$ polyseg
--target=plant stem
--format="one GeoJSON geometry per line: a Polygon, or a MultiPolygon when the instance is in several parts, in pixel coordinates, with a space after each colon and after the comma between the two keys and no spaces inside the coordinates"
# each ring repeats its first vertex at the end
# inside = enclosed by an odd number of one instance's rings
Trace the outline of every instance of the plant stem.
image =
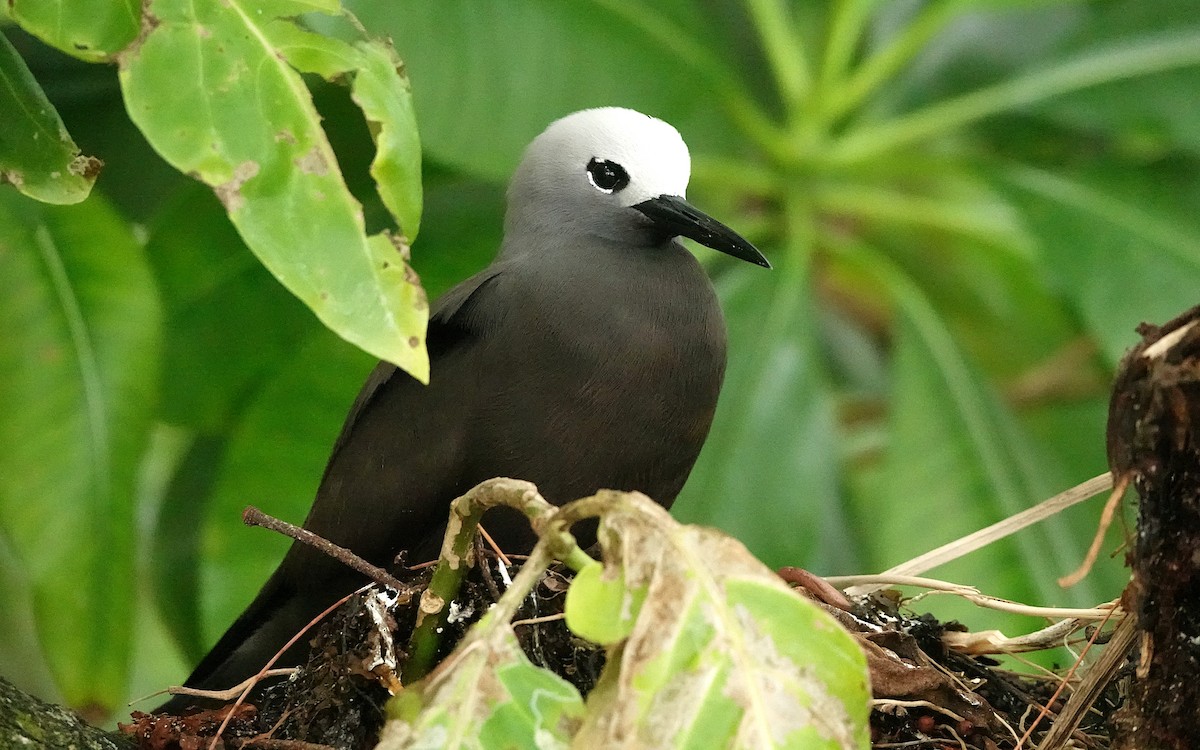
{"type": "Polygon", "coordinates": [[[976,202],[972,204],[957,198],[933,197],[872,186],[821,186],[813,192],[813,199],[821,212],[831,212],[897,226],[913,226],[937,230],[976,240],[1026,256],[1031,252],[1033,242],[1026,234],[1011,207],[1005,204],[976,202]]]}
{"type": "Polygon", "coordinates": [[[470,561],[472,543],[480,518],[487,509],[502,504],[524,512],[537,529],[557,512],[557,508],[546,501],[530,482],[499,478],[486,481],[473,488],[451,504],[451,512],[438,563],[427,589],[421,595],[417,620],[409,641],[408,657],[402,668],[403,681],[407,684],[423,677],[434,664],[441,641],[439,634],[445,625],[450,603],[457,596],[470,561]]]}
{"type": "Polygon", "coordinates": [[[832,12],[820,74],[821,90],[827,95],[844,85],[844,78],[860,42],[871,11],[878,0],[836,0],[832,12]]]}
{"type": "Polygon", "coordinates": [[[1048,171],[1025,166],[1013,166],[1003,171],[1004,178],[1021,189],[1086,215],[1095,220],[1105,222],[1152,244],[1186,266],[1196,268],[1199,264],[1196,257],[1194,238],[1185,231],[1178,229],[1177,224],[1144,209],[1140,206],[1102,192],[1090,186],[1048,171]]]}
{"type": "Polygon", "coordinates": [[[728,70],[717,62],[713,55],[669,20],[654,12],[650,4],[632,3],[627,0],[590,0],[595,4],[616,16],[651,39],[655,44],[694,71],[705,80],[712,94],[744,134],[777,159],[791,161],[792,149],[786,136],[771,120],[758,104],[745,93],[746,87],[728,70]]]}
{"type": "Polygon", "coordinates": [[[827,155],[830,162],[843,165],[868,160],[886,152],[909,146],[918,141],[965,126],[981,119],[1067,93],[1102,84],[1200,64],[1200,31],[1189,34],[1151,37],[1139,43],[1092,52],[1022,76],[957,97],[881,124],[861,128],[835,143],[827,155]]]}
{"type": "Polygon", "coordinates": [[[812,86],[812,77],[809,63],[805,56],[803,43],[796,29],[795,21],[783,0],[746,0],[746,6],[754,23],[777,85],[779,93],[788,113],[790,123],[795,126],[803,103],[812,86]]]}
{"type": "Polygon", "coordinates": [[[954,18],[961,6],[944,1],[926,6],[914,20],[886,46],[865,60],[836,92],[832,92],[823,115],[827,123],[833,123],[858,106],[916,56],[924,46],[954,18]]]}

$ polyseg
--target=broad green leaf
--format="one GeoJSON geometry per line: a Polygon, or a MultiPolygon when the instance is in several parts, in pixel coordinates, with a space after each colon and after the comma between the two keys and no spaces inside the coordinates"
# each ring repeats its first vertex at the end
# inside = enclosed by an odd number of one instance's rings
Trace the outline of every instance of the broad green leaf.
{"type": "Polygon", "coordinates": [[[1116,82],[1200,66],[1200,28],[1174,33],[1154,34],[1099,46],[1047,62],[1007,79],[884,121],[856,128],[829,148],[829,157],[836,165],[863,164],[886,157],[890,153],[902,153],[904,149],[946,137],[989,118],[1030,109],[1056,97],[1116,82]]]}
{"type": "MultiPolygon", "coordinates": [[[[366,235],[361,206],[348,191],[300,73],[285,61],[288,51],[303,59],[350,58],[371,68],[368,79],[379,79],[378,48],[368,54],[345,42],[301,31],[290,17],[313,9],[304,3],[279,2],[268,9],[209,1],[157,0],[147,7],[158,21],[121,60],[121,83],[130,115],[163,157],[181,171],[192,173],[214,188],[244,240],[271,272],[337,334],[377,356],[394,362],[424,382],[428,376],[428,359],[422,342],[429,308],[415,275],[407,265],[408,244],[388,233],[366,235]],[[301,56],[296,45],[309,45],[311,54],[301,56]]],[[[401,105],[385,117],[374,99],[382,94],[373,90],[371,116],[383,120],[385,162],[412,165],[414,137],[393,132],[411,126],[401,105]]],[[[404,174],[405,189],[396,188],[397,174],[384,169],[387,203],[412,218],[419,174],[404,174]]],[[[408,95],[395,74],[387,81],[397,99],[408,95]]]]}
{"type": "MultiPolygon", "coordinates": [[[[1133,153],[1164,153],[1181,146],[1194,154],[1200,153],[1200,111],[1195,107],[1183,105],[1200,86],[1200,63],[1179,69],[1118,82],[1052,99],[1037,108],[1038,113],[1077,130],[1113,135],[1118,147],[1133,153]]],[[[1131,37],[1151,36],[1160,45],[1167,45],[1178,35],[1200,31],[1195,5],[1189,0],[1160,0],[1148,3],[1137,0],[1119,0],[1114,2],[1088,4],[1085,17],[1064,44],[1071,48],[1089,48],[1101,43],[1129,44],[1131,37]]]]}
{"type": "Polygon", "coordinates": [[[714,525],[743,541],[756,555],[772,565],[805,564],[822,571],[855,569],[855,555],[841,510],[839,492],[838,437],[833,400],[823,374],[815,334],[815,309],[808,295],[801,259],[772,257],[777,267],[770,271],[747,267],[731,267],[718,275],[717,285],[729,330],[728,367],[714,425],[695,468],[674,508],[680,520],[714,525]]]}
{"type": "MultiPolygon", "coordinates": [[[[33,589],[24,565],[6,535],[0,535],[0,598],[5,605],[0,610],[0,671],[20,689],[56,703],[63,703],[64,699],[39,641],[33,602],[33,589]]],[[[0,523],[0,529],[6,524],[0,523]]]]}
{"type": "Polygon", "coordinates": [[[864,656],[851,636],[817,605],[792,591],[770,570],[752,557],[741,543],[712,529],[676,524],[665,511],[644,496],[611,494],[616,499],[601,516],[598,536],[604,550],[604,566],[617,566],[632,591],[645,587],[645,599],[628,640],[611,650],[599,683],[588,698],[585,721],[571,746],[578,748],[863,748],[869,747],[867,674],[864,656]]]}
{"type": "MultiPolygon", "coordinates": [[[[208,565],[201,555],[201,543],[209,504],[228,442],[225,438],[201,436],[192,440],[181,457],[166,489],[157,513],[153,539],[149,545],[150,553],[149,565],[155,604],[160,620],[191,664],[196,664],[203,658],[213,641],[205,636],[202,610],[201,573],[208,565]]],[[[170,677],[166,684],[178,684],[186,670],[180,669],[179,673],[170,677]]]]}
{"type": "Polygon", "coordinates": [[[216,476],[206,506],[200,542],[204,567],[199,571],[204,641],[211,645],[243,609],[282,558],[290,542],[283,536],[241,524],[241,511],[250,503],[284,520],[300,525],[308,513],[336,435],[358,390],[375,363],[371,358],[320,328],[312,336],[296,345],[293,356],[281,363],[272,377],[267,379],[245,407],[223,450],[214,455],[216,476]]]}
{"type": "Polygon", "coordinates": [[[1193,208],[1200,197],[1200,182],[1193,171],[1178,171],[1174,166],[1164,165],[1151,168],[1108,168],[1084,171],[1068,176],[1031,168],[1013,168],[1004,174],[1017,189],[1014,193],[1041,239],[1046,268],[1063,295],[1078,312],[1092,336],[1100,343],[1107,361],[1114,367],[1125,350],[1135,342],[1134,328],[1142,321],[1166,321],[1197,302],[1200,285],[1200,226],[1193,208]]]}
{"type": "Polygon", "coordinates": [[[612,105],[628,106],[665,119],[680,129],[694,150],[731,142],[729,124],[718,97],[697,81],[701,69],[724,66],[719,60],[726,46],[701,42],[731,35],[728,25],[704,21],[694,9],[679,10],[676,2],[666,13],[655,4],[616,2],[555,3],[538,0],[448,0],[436,3],[407,0],[389,3],[353,2],[347,4],[371,31],[391,35],[415,85],[415,105],[421,119],[423,140],[430,155],[471,175],[506,181],[527,143],[553,120],[581,108],[612,105]]]}
{"type": "MultiPolygon", "coordinates": [[[[1061,489],[1050,478],[1053,473],[980,374],[964,356],[943,321],[918,288],[883,257],[862,249],[854,261],[881,282],[895,304],[897,326],[885,463],[877,484],[856,498],[858,516],[864,523],[886,517],[887,524],[872,523],[864,537],[874,568],[884,569],[1028,507],[1061,489]]],[[[1100,594],[1088,583],[1065,593],[1052,584],[1055,579],[1076,567],[1087,544],[1056,518],[936,572],[937,576],[983,588],[988,593],[1034,603],[1085,605],[1097,601],[1100,594]]],[[[956,615],[975,612],[965,607],[951,610],[956,615]]],[[[995,618],[988,618],[989,627],[997,627],[995,618]]]]}
{"type": "Polygon", "coordinates": [[[136,0],[9,0],[7,12],[22,28],[63,52],[89,62],[108,61],[136,39],[141,23],[141,4],[136,0]]]}
{"type": "Polygon", "coordinates": [[[426,679],[404,688],[388,706],[389,719],[379,743],[380,750],[399,750],[403,748],[437,748],[441,750],[535,747],[546,750],[565,749],[584,709],[581,697],[573,686],[553,673],[533,665],[524,654],[508,622],[496,621],[490,614],[477,623],[456,650],[426,679]]]}
{"type": "Polygon", "coordinates": [[[0,125],[0,183],[10,183],[27,196],[49,203],[62,204],[76,203],[86,198],[101,166],[99,160],[83,155],[73,141],[55,110],[18,54],[4,35],[0,33],[0,112],[4,118],[0,125]]]}
{"type": "MultiPolygon", "coordinates": [[[[178,684],[180,674],[197,661],[180,648],[180,639],[171,637],[169,620],[159,615],[170,613],[161,598],[158,582],[176,577],[194,578],[196,559],[182,554],[172,561],[179,565],[162,567],[158,564],[161,560],[145,552],[158,546],[167,547],[178,541],[186,548],[183,538],[162,536],[163,523],[152,524],[142,520],[137,526],[137,546],[138,552],[133,628],[136,646],[131,655],[127,699],[139,699],[162,689],[164,685],[178,684]]],[[[153,428],[139,468],[137,499],[139,519],[161,518],[166,496],[180,470],[180,465],[193,443],[191,432],[157,422],[153,428]]],[[[204,507],[199,497],[192,496],[193,504],[204,507]]],[[[191,614],[197,623],[193,606],[191,611],[185,610],[179,615],[191,614]]]]}
{"type": "MultiPolygon", "coordinates": [[[[280,286],[245,247],[216,198],[204,186],[190,181],[179,188],[151,223],[147,251],[162,290],[166,332],[163,359],[163,402],[160,419],[198,432],[171,483],[160,511],[152,552],[157,601],[162,618],[194,662],[203,656],[206,645],[200,612],[200,546],[201,532],[230,432],[237,426],[254,399],[294,359],[296,347],[321,327],[305,308],[280,286]]],[[[331,428],[342,418],[332,410],[326,417],[331,428]]],[[[295,411],[298,405],[278,404],[277,408],[295,411]]],[[[237,518],[220,519],[232,526],[237,518]]]]}
{"type": "Polygon", "coordinates": [[[147,253],[161,288],[165,312],[165,336],[162,420],[213,435],[225,434],[247,401],[293,355],[294,348],[318,326],[303,306],[280,287],[246,248],[217,200],[205,187],[190,181],[168,199],[149,227],[147,253]]]}
{"type": "Polygon", "coordinates": [[[0,463],[0,520],[7,541],[29,580],[39,641],[64,698],[72,705],[111,707],[124,695],[130,653],[134,558],[134,493],[139,460],[147,442],[150,419],[156,400],[160,313],[154,283],[142,251],[123,222],[99,196],[70,208],[40,207],[9,192],[0,194],[0,275],[7,289],[0,297],[0,463]]]}
{"type": "Polygon", "coordinates": [[[401,64],[391,47],[378,42],[362,42],[357,46],[363,57],[360,71],[355,77],[352,94],[368,119],[377,138],[378,154],[371,167],[371,173],[377,184],[382,201],[397,220],[410,240],[417,238],[422,207],[421,154],[417,125],[408,79],[401,74],[401,64]],[[397,89],[404,93],[398,96],[397,89]]]}
{"type": "MultiPolygon", "coordinates": [[[[865,228],[862,235],[887,250],[890,259],[920,288],[954,335],[957,342],[986,372],[997,378],[1017,378],[1048,360],[1079,336],[1077,328],[1062,306],[1062,299],[1046,278],[1037,238],[1025,226],[1025,216],[1006,194],[995,200],[996,210],[1012,215],[1011,222],[1022,224],[1022,247],[982,242],[941,230],[880,224],[865,228]]],[[[858,282],[837,277],[841,270],[836,265],[831,274],[852,293],[868,299],[878,288],[874,281],[858,282]]]]}

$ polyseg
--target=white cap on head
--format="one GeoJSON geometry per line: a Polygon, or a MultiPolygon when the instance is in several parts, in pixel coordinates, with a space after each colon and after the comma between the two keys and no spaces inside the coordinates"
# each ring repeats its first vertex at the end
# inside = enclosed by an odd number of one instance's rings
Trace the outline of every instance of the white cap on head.
{"type": "Polygon", "coordinates": [[[548,247],[561,247],[561,240],[588,238],[643,247],[657,246],[676,236],[685,236],[749,262],[770,267],[755,247],[726,227],[684,201],[690,175],[690,153],[680,134],[666,122],[626,108],[607,107],[579,111],[553,122],[530,144],[509,185],[503,252],[507,255],[543,254],[548,247]]]}

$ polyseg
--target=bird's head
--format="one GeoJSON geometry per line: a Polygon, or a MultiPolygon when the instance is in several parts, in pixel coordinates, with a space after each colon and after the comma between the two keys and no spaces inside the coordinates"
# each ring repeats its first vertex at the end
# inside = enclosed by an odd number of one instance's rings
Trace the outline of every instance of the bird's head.
{"type": "Polygon", "coordinates": [[[509,187],[507,224],[510,236],[524,232],[573,233],[640,245],[655,245],[677,236],[686,236],[714,249],[764,267],[771,266],[756,248],[729,228],[689,205],[684,198],[690,175],[690,153],[680,134],[670,124],[629,109],[611,107],[579,111],[555,121],[529,145],[509,187]]]}

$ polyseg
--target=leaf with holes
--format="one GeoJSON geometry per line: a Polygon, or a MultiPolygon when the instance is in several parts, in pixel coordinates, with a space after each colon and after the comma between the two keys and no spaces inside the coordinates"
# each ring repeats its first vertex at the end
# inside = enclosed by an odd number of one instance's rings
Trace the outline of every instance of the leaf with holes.
{"type": "Polygon", "coordinates": [[[4,113],[0,126],[0,182],[11,183],[24,194],[41,201],[58,204],[76,203],[86,198],[101,166],[99,160],[84,156],[71,138],[58,114],[16,51],[4,36],[0,33],[0,113],[4,113]]]}
{"type": "Polygon", "coordinates": [[[387,750],[406,748],[464,748],[477,749],[509,747],[566,748],[583,712],[582,700],[574,687],[553,673],[534,666],[524,654],[509,623],[487,616],[474,626],[465,640],[429,677],[399,693],[389,706],[389,721],[378,746],[387,750]]]}
{"type": "Polygon", "coordinates": [[[817,605],[797,595],[735,540],[711,529],[677,524],[662,507],[637,494],[610,493],[611,502],[600,519],[599,535],[607,567],[617,567],[631,592],[646,591],[628,639],[612,649],[599,683],[588,698],[585,723],[574,739],[574,747],[868,748],[868,691],[865,659],[850,635],[817,605]]]}
{"type": "Polygon", "coordinates": [[[63,52],[90,62],[107,61],[136,39],[141,21],[139,0],[8,0],[8,13],[22,28],[63,52]]]}
{"type": "Polygon", "coordinates": [[[145,10],[158,22],[120,57],[120,79],[129,114],[158,152],[177,169],[193,174],[214,188],[243,239],[266,267],[334,332],[376,356],[393,362],[423,381],[428,380],[428,359],[423,344],[429,306],[408,261],[408,240],[414,236],[420,207],[419,153],[407,87],[388,48],[370,41],[347,42],[300,29],[294,17],[307,12],[335,12],[337,3],[275,2],[269,8],[210,0],[152,0],[145,10]],[[378,156],[373,170],[386,204],[400,219],[405,236],[386,233],[367,235],[361,207],[348,190],[300,72],[311,72],[354,78],[353,93],[374,125],[378,156]]]}

